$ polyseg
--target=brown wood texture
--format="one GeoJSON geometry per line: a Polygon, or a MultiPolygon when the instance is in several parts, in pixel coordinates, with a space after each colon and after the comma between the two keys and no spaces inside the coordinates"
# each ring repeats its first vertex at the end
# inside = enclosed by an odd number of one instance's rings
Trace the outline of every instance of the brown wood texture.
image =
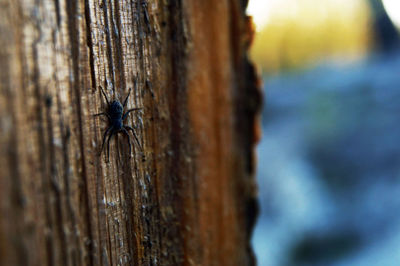
{"type": "Polygon", "coordinates": [[[251,23],[245,14],[246,1],[234,0],[157,0],[153,1],[69,0],[0,0],[0,265],[252,265],[254,260],[249,242],[257,211],[253,148],[259,134],[257,117],[260,104],[259,83],[253,67],[246,57],[252,36],[251,23]],[[128,138],[122,134],[112,139],[110,147],[110,163],[106,162],[104,153],[99,156],[107,121],[93,115],[107,108],[99,87],[104,89],[110,99],[123,99],[132,87],[132,92],[127,104],[128,108],[143,108],[130,116],[126,123],[134,128],[143,149],[133,141],[133,152],[129,155],[128,138]]]}

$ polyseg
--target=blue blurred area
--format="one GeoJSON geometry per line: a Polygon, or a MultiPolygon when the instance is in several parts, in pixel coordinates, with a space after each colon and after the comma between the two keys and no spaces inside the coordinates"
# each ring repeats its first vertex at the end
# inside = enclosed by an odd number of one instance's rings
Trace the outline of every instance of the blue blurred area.
{"type": "Polygon", "coordinates": [[[336,62],[326,63],[307,71],[265,78],[265,104],[263,112],[263,138],[258,148],[258,176],[261,212],[253,237],[253,244],[260,266],[298,265],[378,265],[391,266],[400,265],[400,57],[400,53],[393,53],[350,64],[336,62]]]}

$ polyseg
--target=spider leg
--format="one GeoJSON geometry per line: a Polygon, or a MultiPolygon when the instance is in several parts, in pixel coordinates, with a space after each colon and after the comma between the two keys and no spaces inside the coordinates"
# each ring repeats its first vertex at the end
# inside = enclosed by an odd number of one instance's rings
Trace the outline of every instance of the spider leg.
{"type": "Polygon", "coordinates": [[[138,145],[141,151],[142,150],[143,152],[143,149],[134,130],[132,127],[128,126],[124,126],[124,128],[129,130],[133,132],[132,133],[136,142],[138,145]]]}
{"type": "Polygon", "coordinates": [[[109,162],[109,155],[110,141],[111,138],[115,133],[114,129],[109,135],[108,139],[107,140],[107,162],[109,162]]]}
{"type": "Polygon", "coordinates": [[[118,134],[115,134],[117,147],[117,155],[118,161],[121,165],[120,150],[120,145],[119,141],[118,134]]]}
{"type": "Polygon", "coordinates": [[[111,120],[110,116],[106,113],[102,112],[103,113],[94,114],[93,116],[95,117],[103,115],[107,117],[109,120],[110,121],[111,120]]]}
{"type": "Polygon", "coordinates": [[[100,85],[99,88],[100,88],[102,93],[106,100],[107,104],[108,107],[110,105],[109,100],[102,87],[100,85]]]}
{"type": "Polygon", "coordinates": [[[130,109],[123,115],[122,120],[124,121],[126,119],[130,112],[140,110],[143,108],[132,108],[134,109],[130,109]]]}
{"type": "Polygon", "coordinates": [[[127,103],[127,101],[129,97],[131,92],[131,88],[130,87],[128,94],[125,99],[123,103],[123,104],[124,109],[127,103]]]}
{"type": "Polygon", "coordinates": [[[129,156],[131,156],[131,141],[130,136],[128,132],[125,128],[121,128],[123,129],[121,131],[125,134],[126,134],[128,138],[129,148],[129,156]]]}
{"type": "Polygon", "coordinates": [[[100,154],[101,156],[102,151],[103,151],[106,140],[107,135],[108,135],[113,128],[111,125],[106,131],[103,136],[103,140],[101,149],[100,154]]]}

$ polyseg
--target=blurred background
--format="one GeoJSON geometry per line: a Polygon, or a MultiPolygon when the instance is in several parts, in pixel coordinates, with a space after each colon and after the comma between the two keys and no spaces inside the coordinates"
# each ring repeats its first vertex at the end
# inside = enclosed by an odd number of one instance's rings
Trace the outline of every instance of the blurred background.
{"type": "Polygon", "coordinates": [[[250,0],[248,14],[253,16],[257,31],[256,39],[252,49],[252,58],[258,64],[264,80],[263,138],[258,148],[258,170],[259,196],[261,211],[252,241],[259,265],[263,266],[296,265],[400,265],[400,44],[399,32],[400,22],[400,0],[250,0]]]}

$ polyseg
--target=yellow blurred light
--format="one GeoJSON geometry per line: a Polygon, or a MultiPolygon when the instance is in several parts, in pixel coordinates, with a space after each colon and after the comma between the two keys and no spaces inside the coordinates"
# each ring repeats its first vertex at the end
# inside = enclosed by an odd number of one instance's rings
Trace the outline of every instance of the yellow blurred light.
{"type": "Polygon", "coordinates": [[[355,59],[363,56],[369,47],[370,36],[369,17],[369,9],[365,0],[250,0],[249,4],[251,8],[247,14],[253,15],[258,31],[252,50],[252,57],[261,67],[264,72],[271,73],[294,68],[301,68],[313,62],[338,58],[342,61],[355,59]]]}

